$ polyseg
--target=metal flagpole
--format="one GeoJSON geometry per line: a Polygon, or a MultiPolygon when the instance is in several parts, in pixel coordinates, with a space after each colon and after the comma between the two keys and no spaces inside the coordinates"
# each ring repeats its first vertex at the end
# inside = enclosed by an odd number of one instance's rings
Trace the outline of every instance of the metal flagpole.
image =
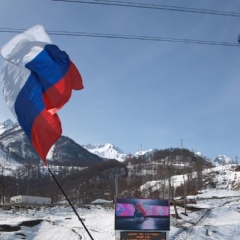
{"type": "Polygon", "coordinates": [[[87,232],[89,236],[92,239],[90,240],[94,240],[87,228],[82,220],[76,210],[72,204],[70,200],[67,196],[63,189],[57,180],[52,172],[48,166],[48,170],[55,181],[65,197],[68,202],[72,208],[74,212],[83,226],[87,232]]]}

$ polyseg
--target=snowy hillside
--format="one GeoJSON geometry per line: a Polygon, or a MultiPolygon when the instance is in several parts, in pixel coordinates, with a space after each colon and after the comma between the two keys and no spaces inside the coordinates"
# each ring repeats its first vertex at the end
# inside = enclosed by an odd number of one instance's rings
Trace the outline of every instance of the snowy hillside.
{"type": "MultiPolygon", "coordinates": [[[[235,171],[238,165],[234,164],[228,164],[226,165],[219,165],[219,166],[207,169],[202,172],[203,179],[202,181],[204,184],[206,188],[212,188],[217,190],[220,189],[236,190],[240,189],[240,171],[235,171]]],[[[145,183],[141,186],[141,190],[144,192],[157,190],[160,187],[164,184],[168,186],[168,182],[164,183],[164,180],[155,180],[153,181],[149,181],[145,183]]],[[[183,184],[184,184],[184,179],[187,179],[187,174],[183,175],[175,175],[171,177],[171,181],[175,188],[176,187],[177,187],[183,184]]],[[[194,171],[191,177],[195,178],[196,177],[196,173],[194,171]]]]}
{"type": "Polygon", "coordinates": [[[95,145],[91,144],[83,145],[81,146],[83,147],[90,152],[95,154],[103,158],[110,159],[115,159],[119,161],[124,161],[126,158],[127,154],[124,153],[121,149],[114,145],[109,143],[105,144],[99,144],[95,145]]]}

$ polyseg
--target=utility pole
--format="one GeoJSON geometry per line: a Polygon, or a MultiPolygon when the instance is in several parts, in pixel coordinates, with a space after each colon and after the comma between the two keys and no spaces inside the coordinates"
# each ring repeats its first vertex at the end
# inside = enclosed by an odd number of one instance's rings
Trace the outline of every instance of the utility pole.
{"type": "Polygon", "coordinates": [[[19,194],[19,185],[20,184],[16,183],[17,189],[17,195],[16,196],[20,195],[19,194]]]}
{"type": "Polygon", "coordinates": [[[117,199],[118,197],[118,177],[116,174],[115,179],[115,193],[117,199]]]}

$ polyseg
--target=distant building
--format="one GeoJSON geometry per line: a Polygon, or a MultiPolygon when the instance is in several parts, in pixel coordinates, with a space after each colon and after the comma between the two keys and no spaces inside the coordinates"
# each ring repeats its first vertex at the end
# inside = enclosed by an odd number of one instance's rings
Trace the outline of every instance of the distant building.
{"type": "Polygon", "coordinates": [[[98,205],[106,205],[111,204],[114,202],[112,201],[105,200],[103,199],[98,199],[96,200],[91,202],[91,204],[98,205]]]}
{"type": "Polygon", "coordinates": [[[10,198],[10,203],[13,204],[51,204],[51,198],[37,196],[33,196],[19,195],[20,196],[15,196],[10,198]]]}

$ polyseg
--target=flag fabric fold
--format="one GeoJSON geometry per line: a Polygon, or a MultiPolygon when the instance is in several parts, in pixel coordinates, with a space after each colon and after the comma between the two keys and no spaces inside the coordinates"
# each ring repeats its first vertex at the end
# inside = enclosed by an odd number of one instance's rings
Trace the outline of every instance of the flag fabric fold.
{"type": "Polygon", "coordinates": [[[48,152],[51,147],[62,134],[61,122],[56,112],[62,108],[65,103],[70,99],[72,90],[79,90],[83,89],[83,84],[81,76],[76,67],[67,54],[59,49],[56,45],[52,44],[49,37],[41,25],[37,25],[19,34],[1,48],[1,54],[4,60],[1,77],[2,90],[7,104],[34,147],[46,165],[46,157],[48,152]]]}

